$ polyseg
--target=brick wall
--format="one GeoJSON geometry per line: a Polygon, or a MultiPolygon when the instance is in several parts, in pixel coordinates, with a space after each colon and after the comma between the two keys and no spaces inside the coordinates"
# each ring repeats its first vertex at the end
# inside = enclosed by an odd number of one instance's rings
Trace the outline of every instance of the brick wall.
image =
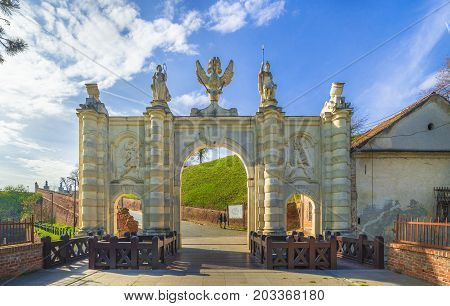
{"type": "MultiPolygon", "coordinates": [[[[220,213],[225,213],[225,211],[216,210],[200,208],[183,206],[181,208],[181,216],[182,220],[195,222],[205,224],[215,225],[215,226],[219,227],[219,217],[220,213]]],[[[246,227],[246,223],[247,223],[246,219],[247,217],[246,213],[246,209],[244,209],[244,220],[230,219],[229,222],[230,226],[235,227],[240,227],[238,228],[246,227]]]]}
{"type": "Polygon", "coordinates": [[[129,213],[129,209],[127,208],[120,208],[117,213],[117,233],[119,237],[123,237],[124,233],[129,232],[129,233],[134,232],[138,232],[138,223],[129,213]]]}
{"type": "Polygon", "coordinates": [[[42,268],[43,264],[42,251],[43,253],[42,243],[28,243],[22,244],[8,246],[4,246],[0,247],[0,279],[10,278],[24,273],[28,273],[42,268]]]}
{"type": "Polygon", "coordinates": [[[399,243],[390,243],[388,246],[388,259],[387,268],[390,270],[425,280],[431,283],[450,286],[450,252],[442,249],[436,249],[410,245],[399,243]]]}
{"type": "Polygon", "coordinates": [[[123,204],[123,208],[127,208],[130,210],[137,211],[142,210],[142,207],[141,200],[135,199],[121,198],[118,203],[118,208],[122,208],[122,204],[123,204]]]}
{"type": "MultiPolygon", "coordinates": [[[[39,188],[40,189],[35,190],[43,195],[42,221],[47,222],[51,222],[52,218],[52,205],[51,198],[53,192],[53,216],[55,223],[64,224],[72,226],[73,224],[73,213],[74,209],[73,204],[73,197],[67,194],[61,193],[55,191],[51,191],[39,188]]],[[[41,212],[40,205],[35,205],[35,221],[41,221],[41,212]]],[[[75,214],[78,219],[78,195],[77,197],[75,210],[76,214],[75,214]]]]}

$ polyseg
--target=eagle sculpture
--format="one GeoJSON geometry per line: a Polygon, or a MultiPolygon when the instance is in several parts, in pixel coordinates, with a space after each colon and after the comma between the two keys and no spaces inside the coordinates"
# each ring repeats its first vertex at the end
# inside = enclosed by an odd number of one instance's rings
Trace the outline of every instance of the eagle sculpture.
{"type": "Polygon", "coordinates": [[[222,72],[220,59],[218,57],[214,57],[209,60],[207,74],[198,60],[196,62],[196,72],[198,81],[205,87],[208,94],[211,102],[218,102],[220,94],[222,94],[222,88],[230,84],[231,80],[233,76],[233,60],[230,61],[222,76],[219,76],[222,72]]]}

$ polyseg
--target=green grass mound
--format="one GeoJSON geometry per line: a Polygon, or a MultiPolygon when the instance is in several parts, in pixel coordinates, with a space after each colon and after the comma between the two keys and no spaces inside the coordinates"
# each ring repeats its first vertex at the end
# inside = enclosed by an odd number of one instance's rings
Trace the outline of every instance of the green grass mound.
{"type": "Polygon", "coordinates": [[[247,204],[247,176],[244,166],[238,156],[232,155],[209,162],[191,166],[184,169],[182,173],[181,198],[182,205],[196,207],[222,210],[226,209],[227,205],[238,204],[247,204]]]}

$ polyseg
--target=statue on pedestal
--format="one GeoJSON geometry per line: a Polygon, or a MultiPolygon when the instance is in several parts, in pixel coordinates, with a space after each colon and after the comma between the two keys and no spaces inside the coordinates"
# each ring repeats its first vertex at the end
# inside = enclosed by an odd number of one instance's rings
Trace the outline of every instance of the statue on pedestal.
{"type": "Polygon", "coordinates": [[[208,94],[211,102],[218,102],[219,98],[222,93],[222,89],[230,83],[233,76],[233,60],[230,61],[222,76],[219,76],[222,72],[220,59],[218,57],[214,57],[209,60],[207,72],[208,72],[209,76],[207,75],[202,66],[198,60],[196,62],[196,73],[199,83],[205,87],[208,94]]]}
{"type": "Polygon", "coordinates": [[[274,105],[278,104],[275,98],[275,94],[277,89],[277,85],[273,81],[273,77],[270,71],[270,65],[268,61],[261,63],[261,68],[258,77],[258,89],[261,96],[261,106],[266,107],[264,106],[274,105]]]}
{"type": "Polygon", "coordinates": [[[158,64],[156,68],[156,70],[152,78],[152,83],[151,87],[153,95],[153,101],[158,102],[169,102],[171,99],[171,95],[170,97],[169,91],[166,84],[167,80],[167,72],[165,68],[158,64]]]}

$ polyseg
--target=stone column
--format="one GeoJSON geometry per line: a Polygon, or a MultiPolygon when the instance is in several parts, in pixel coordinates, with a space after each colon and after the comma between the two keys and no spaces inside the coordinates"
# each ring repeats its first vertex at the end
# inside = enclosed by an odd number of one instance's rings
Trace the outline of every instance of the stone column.
{"type": "Polygon", "coordinates": [[[149,118],[149,127],[146,131],[146,139],[147,143],[146,148],[148,150],[146,164],[145,188],[143,208],[143,231],[147,234],[159,234],[165,232],[165,223],[164,219],[165,211],[164,186],[164,160],[163,156],[164,138],[164,122],[165,112],[163,108],[147,108],[147,115],[149,118]]]}
{"type": "Polygon", "coordinates": [[[350,157],[350,125],[351,111],[350,104],[345,102],[345,99],[342,94],[344,83],[333,83],[330,92],[330,100],[326,102],[321,113],[322,120],[323,154],[324,158],[323,167],[322,191],[325,205],[325,230],[345,232],[350,230],[351,188],[350,157]]]}
{"type": "Polygon", "coordinates": [[[108,148],[108,117],[104,114],[99,114],[97,120],[97,194],[97,223],[99,228],[106,229],[108,233],[113,231],[113,227],[107,222],[108,218],[110,202],[109,191],[109,181],[108,148]]]}
{"type": "Polygon", "coordinates": [[[351,111],[348,109],[341,109],[333,113],[332,124],[332,203],[331,211],[332,217],[332,223],[331,225],[334,231],[350,231],[351,188],[350,155],[350,117],[351,111]]]}
{"type": "Polygon", "coordinates": [[[173,176],[174,170],[174,164],[173,162],[174,158],[173,149],[174,145],[173,124],[173,116],[170,112],[165,115],[164,126],[163,138],[164,148],[163,154],[164,164],[164,170],[163,174],[164,178],[164,230],[167,232],[174,228],[173,219],[173,198],[172,198],[174,186],[173,176]]]}
{"type": "Polygon", "coordinates": [[[248,227],[250,231],[256,231],[256,213],[255,192],[255,181],[253,177],[249,177],[247,180],[247,188],[248,192],[247,199],[248,197],[247,203],[248,201],[247,210],[247,227],[248,227]]]}
{"type": "Polygon", "coordinates": [[[97,174],[98,170],[97,159],[97,113],[91,109],[80,109],[77,114],[79,118],[79,203],[79,227],[82,232],[86,232],[91,230],[95,230],[98,226],[97,221],[98,221],[97,210],[98,205],[97,200],[97,174]]]}
{"type": "Polygon", "coordinates": [[[322,126],[321,130],[322,144],[322,175],[321,194],[322,210],[323,230],[329,230],[331,227],[331,223],[332,217],[331,210],[332,182],[332,164],[331,160],[332,150],[332,117],[331,113],[327,112],[322,115],[322,126]]]}
{"type": "Polygon", "coordinates": [[[264,224],[263,233],[267,235],[281,235],[285,234],[284,216],[285,212],[280,193],[280,185],[283,183],[280,178],[282,172],[281,161],[283,160],[280,149],[284,140],[281,134],[283,130],[282,128],[283,124],[282,119],[283,114],[279,108],[269,108],[264,110],[263,128],[263,137],[262,137],[264,152],[264,224]]]}

